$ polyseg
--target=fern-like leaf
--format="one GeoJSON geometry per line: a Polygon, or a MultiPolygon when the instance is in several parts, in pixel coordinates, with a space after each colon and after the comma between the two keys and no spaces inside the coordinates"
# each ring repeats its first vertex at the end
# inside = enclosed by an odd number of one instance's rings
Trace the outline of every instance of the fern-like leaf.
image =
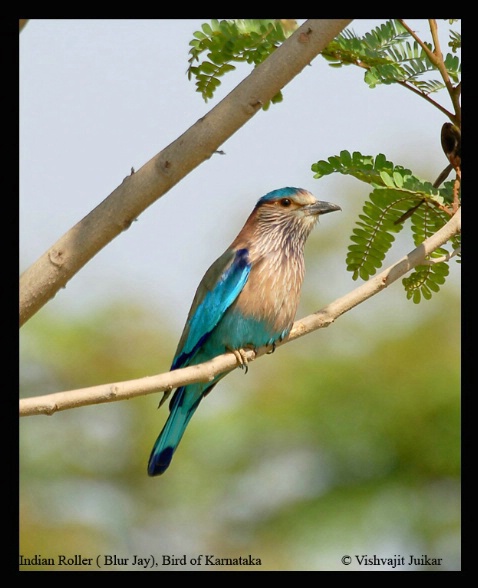
{"type": "MultiPolygon", "coordinates": [[[[438,263],[432,263],[435,258],[447,258],[449,254],[448,250],[442,247],[434,251],[430,256],[430,265],[417,266],[410,275],[402,280],[404,286],[407,294],[407,298],[416,303],[420,302],[422,297],[426,299],[430,299],[433,293],[439,291],[441,285],[443,285],[449,273],[449,265],[447,261],[442,261],[438,263]]],[[[415,245],[419,245],[426,239],[442,228],[447,221],[446,216],[437,214],[428,207],[421,207],[412,217],[412,232],[415,245]]],[[[457,250],[460,245],[460,236],[458,235],[452,241],[452,246],[457,250]]]]}
{"type": "MultiPolygon", "coordinates": [[[[322,55],[333,67],[354,64],[366,69],[364,80],[372,89],[381,84],[403,83],[415,88],[425,95],[435,92],[445,87],[442,81],[423,79],[428,73],[437,71],[436,66],[431,62],[423,48],[416,42],[398,20],[390,20],[361,37],[356,36],[350,29],[343,32],[327,46],[322,55]]],[[[448,73],[451,79],[457,83],[460,77],[461,69],[460,61],[457,55],[447,54],[444,61],[448,73]]],[[[455,34],[450,44],[455,52],[461,45],[461,37],[455,34]]]]}
{"type": "Polygon", "coordinates": [[[461,34],[455,31],[450,31],[450,40],[448,44],[450,48],[451,48],[453,53],[456,53],[460,48],[461,50],[461,34]]]}
{"type": "Polygon", "coordinates": [[[370,195],[370,200],[365,202],[362,213],[357,221],[351,237],[352,243],[349,247],[346,261],[348,271],[351,271],[354,280],[361,278],[365,280],[369,279],[382,265],[386,255],[395,240],[394,234],[399,232],[403,228],[403,224],[395,224],[396,219],[406,210],[410,200],[409,195],[405,196],[399,191],[387,188],[375,188],[370,195]]]}
{"type": "MultiPolygon", "coordinates": [[[[194,32],[194,38],[190,43],[188,75],[189,80],[194,77],[196,81],[196,89],[206,101],[213,97],[215,91],[221,82],[219,78],[223,77],[226,73],[236,69],[234,63],[245,62],[256,66],[264,61],[297,27],[297,22],[287,19],[237,19],[235,20],[213,20],[202,25],[202,30],[194,32]]],[[[280,91],[270,102],[275,103],[282,101],[282,95],[280,91]]],[[[262,105],[265,110],[269,107],[270,103],[262,105]]]]}
{"type": "MultiPolygon", "coordinates": [[[[410,217],[414,242],[417,246],[442,227],[450,219],[445,207],[453,202],[453,182],[448,182],[440,189],[434,188],[432,184],[413,175],[411,171],[401,166],[395,165],[382,154],[374,157],[356,152],[343,151],[337,156],[330,156],[327,161],[319,161],[311,166],[317,179],[335,172],[350,175],[372,186],[370,200],[366,201],[352,234],[347,256],[347,269],[352,272],[353,279],[369,279],[382,265],[386,255],[395,240],[395,234],[402,230],[404,224],[399,221],[409,209],[414,209],[410,217]]],[[[427,273],[430,277],[425,279],[424,269],[420,275],[424,285],[416,288],[422,294],[414,294],[415,299],[419,296],[427,297],[429,290],[436,291],[437,282],[432,282],[441,271],[428,269],[427,273]]]]}
{"type": "MultiPolygon", "coordinates": [[[[416,304],[420,303],[422,297],[427,300],[431,298],[433,293],[439,291],[441,286],[444,284],[449,273],[449,265],[445,262],[426,265],[420,265],[414,268],[411,274],[402,280],[406,292],[407,298],[412,300],[416,304]]],[[[447,254],[446,250],[439,248],[433,254],[440,255],[447,254]]]]}
{"type": "Polygon", "coordinates": [[[405,28],[396,20],[391,20],[379,26],[371,32],[367,33],[361,38],[356,35],[352,30],[347,29],[341,33],[322,51],[321,55],[328,61],[331,66],[339,67],[351,64],[360,65],[364,64],[370,66],[385,63],[391,59],[386,55],[386,50],[395,44],[409,37],[405,28]]]}

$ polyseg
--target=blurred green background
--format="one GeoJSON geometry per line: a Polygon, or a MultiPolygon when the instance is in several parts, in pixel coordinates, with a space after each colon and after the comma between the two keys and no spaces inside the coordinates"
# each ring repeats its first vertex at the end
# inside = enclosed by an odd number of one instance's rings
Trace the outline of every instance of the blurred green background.
{"type": "MultiPolygon", "coordinates": [[[[452,283],[430,301],[417,306],[406,300],[399,283],[366,304],[375,307],[368,321],[358,309],[341,317],[335,324],[285,346],[252,364],[247,375],[236,369],[205,400],[194,417],[166,475],[152,479],[146,476],[147,458],[168,411],[156,409],[160,395],[66,411],[52,416],[22,417],[20,425],[20,554],[45,557],[114,555],[129,559],[127,565],[104,568],[131,570],[134,555],[159,559],[164,555],[191,558],[208,554],[220,558],[252,557],[261,559],[261,567],[239,566],[240,570],[362,570],[355,556],[395,557],[426,554],[443,560],[440,566],[419,569],[460,570],[460,306],[457,285],[452,283]],[[416,323],[400,329],[398,313],[415,319],[416,323]],[[352,565],[343,566],[341,556],[351,555],[352,565]]],[[[46,393],[135,378],[167,370],[179,335],[168,332],[164,316],[131,300],[118,299],[106,307],[73,317],[54,315],[45,308],[23,328],[21,382],[23,394],[46,393]]],[[[311,278],[303,297],[304,312],[315,311],[318,296],[311,278]]],[[[158,569],[236,569],[232,567],[186,565],[158,569]]],[[[320,240],[308,248],[309,266],[320,240]]],[[[20,569],[43,569],[47,566],[24,566],[20,569]]]]}

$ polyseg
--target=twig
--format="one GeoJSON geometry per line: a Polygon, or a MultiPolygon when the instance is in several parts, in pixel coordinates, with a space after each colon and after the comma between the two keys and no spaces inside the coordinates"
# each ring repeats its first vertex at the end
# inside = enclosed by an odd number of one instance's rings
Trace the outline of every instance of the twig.
{"type": "Polygon", "coordinates": [[[455,256],[461,254],[461,247],[458,247],[458,248],[449,253],[438,258],[432,258],[424,260],[421,265],[434,265],[439,263],[446,262],[453,258],[455,256]]]}

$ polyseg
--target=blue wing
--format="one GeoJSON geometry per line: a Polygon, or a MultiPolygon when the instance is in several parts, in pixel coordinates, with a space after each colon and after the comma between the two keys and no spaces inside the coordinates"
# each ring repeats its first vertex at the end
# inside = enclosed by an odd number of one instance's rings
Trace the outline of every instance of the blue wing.
{"type": "Polygon", "coordinates": [[[189,365],[190,361],[208,338],[226,311],[237,298],[247,281],[250,272],[251,266],[247,249],[240,249],[236,251],[228,249],[207,271],[197,290],[188,318],[173,361],[171,369],[175,369],[189,365]]]}
{"type": "MultiPolygon", "coordinates": [[[[176,369],[190,364],[199,351],[201,362],[208,358],[210,353],[220,354],[223,349],[211,349],[201,354],[202,348],[227,310],[239,295],[248,279],[251,267],[247,249],[228,250],[214,263],[206,273],[197,290],[171,369],[176,369]]],[[[151,477],[161,474],[166,470],[191,418],[204,395],[208,393],[223,375],[219,375],[213,382],[191,384],[177,389],[170,403],[170,414],[152,450],[148,465],[148,472],[151,477]]],[[[168,397],[166,392],[161,403],[168,397]]]]}

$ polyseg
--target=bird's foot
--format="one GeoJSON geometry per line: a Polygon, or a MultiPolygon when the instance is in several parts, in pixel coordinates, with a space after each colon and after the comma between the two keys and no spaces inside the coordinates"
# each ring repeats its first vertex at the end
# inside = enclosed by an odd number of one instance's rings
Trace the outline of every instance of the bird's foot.
{"type": "Polygon", "coordinates": [[[244,349],[240,348],[242,349],[229,349],[229,351],[233,353],[235,356],[240,368],[244,370],[246,375],[248,371],[248,360],[244,349]]]}
{"type": "Polygon", "coordinates": [[[271,354],[275,352],[276,347],[276,343],[274,341],[271,346],[271,348],[267,353],[267,354],[271,354]]]}

